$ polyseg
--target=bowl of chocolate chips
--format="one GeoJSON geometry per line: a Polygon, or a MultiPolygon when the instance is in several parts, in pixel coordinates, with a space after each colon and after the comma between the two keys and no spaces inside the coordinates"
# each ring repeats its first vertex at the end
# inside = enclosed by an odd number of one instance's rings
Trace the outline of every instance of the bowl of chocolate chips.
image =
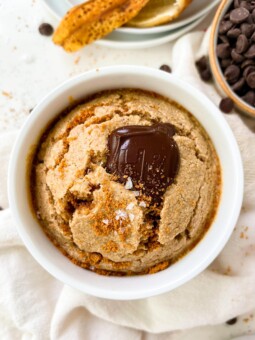
{"type": "Polygon", "coordinates": [[[220,91],[229,97],[234,103],[237,109],[246,114],[255,117],[255,1],[251,0],[244,1],[240,0],[224,0],[219,7],[214,19],[212,27],[209,54],[212,73],[220,91]]]}

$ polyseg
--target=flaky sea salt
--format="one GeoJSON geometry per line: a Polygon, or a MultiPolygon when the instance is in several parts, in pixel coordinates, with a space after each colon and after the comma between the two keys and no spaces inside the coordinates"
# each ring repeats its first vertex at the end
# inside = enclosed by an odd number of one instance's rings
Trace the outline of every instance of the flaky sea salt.
{"type": "Polygon", "coordinates": [[[119,209],[119,210],[116,211],[116,218],[115,216],[116,220],[125,219],[127,218],[127,213],[124,211],[119,209]]]}
{"type": "Polygon", "coordinates": [[[129,218],[131,222],[134,220],[135,216],[134,214],[130,213],[129,214],[129,218]]]}
{"type": "Polygon", "coordinates": [[[139,206],[144,207],[146,207],[146,203],[143,201],[142,200],[139,204],[139,206]]]}
{"type": "Polygon", "coordinates": [[[127,181],[125,185],[125,189],[129,190],[133,188],[133,184],[131,178],[129,177],[128,176],[127,181]]]}
{"type": "Polygon", "coordinates": [[[128,210],[132,210],[135,204],[132,202],[128,204],[126,208],[128,210]]]}
{"type": "Polygon", "coordinates": [[[107,225],[109,224],[109,220],[107,219],[103,219],[102,222],[107,225]]]}
{"type": "Polygon", "coordinates": [[[135,198],[136,196],[137,198],[140,194],[140,192],[138,191],[134,191],[135,198]]]}

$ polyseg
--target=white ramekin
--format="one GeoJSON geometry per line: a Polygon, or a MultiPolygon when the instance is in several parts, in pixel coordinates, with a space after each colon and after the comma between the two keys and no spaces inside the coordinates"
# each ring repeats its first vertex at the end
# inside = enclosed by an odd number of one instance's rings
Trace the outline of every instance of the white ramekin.
{"type": "Polygon", "coordinates": [[[142,67],[122,65],[93,70],[67,81],[48,94],[36,107],[25,123],[17,139],[11,155],[9,170],[8,185],[9,202],[18,231],[27,248],[35,259],[40,263],[42,267],[59,280],[83,292],[103,298],[124,300],[144,298],[169,291],[181,285],[194,277],[201,272],[212,262],[222,249],[231,235],[240,211],[243,195],[243,173],[241,157],[237,144],[232,132],[223,116],[212,102],[203,94],[188,84],[169,74],[158,70],[142,67]],[[80,99],[102,90],[119,88],[138,88],[155,92],[175,100],[192,113],[204,127],[213,141],[221,163],[223,180],[222,193],[220,204],[216,217],[206,235],[194,249],[178,262],[166,269],[156,274],[130,277],[105,277],[83,269],[75,265],[64,256],[58,250],[48,239],[32,213],[28,198],[26,173],[27,159],[32,146],[36,143],[43,130],[51,120],[69,104],[69,98],[80,99]]]}

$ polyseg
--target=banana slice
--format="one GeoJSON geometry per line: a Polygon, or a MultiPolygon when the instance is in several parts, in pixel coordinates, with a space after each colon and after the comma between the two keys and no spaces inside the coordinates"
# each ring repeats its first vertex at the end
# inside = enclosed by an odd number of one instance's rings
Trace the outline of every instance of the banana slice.
{"type": "Polygon", "coordinates": [[[92,0],[77,6],[70,10],[63,19],[55,32],[53,38],[54,43],[63,47],[66,51],[71,52],[77,51],[84,46],[91,43],[96,40],[101,38],[111,32],[115,29],[123,25],[139,13],[140,10],[147,4],[149,0],[92,0]]]}
{"type": "Polygon", "coordinates": [[[127,26],[139,27],[141,28],[152,27],[167,23],[177,18],[183,11],[191,2],[193,0],[150,0],[148,4],[140,11],[138,15],[128,22],[127,26]]]}

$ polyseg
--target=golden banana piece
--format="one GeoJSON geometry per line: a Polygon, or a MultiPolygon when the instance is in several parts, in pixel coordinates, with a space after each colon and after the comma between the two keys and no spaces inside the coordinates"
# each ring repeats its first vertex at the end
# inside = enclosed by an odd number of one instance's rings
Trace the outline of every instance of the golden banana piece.
{"type": "Polygon", "coordinates": [[[170,22],[178,17],[183,11],[191,2],[193,0],[150,0],[146,6],[141,10],[137,16],[127,23],[127,26],[130,26],[142,28],[152,27],[156,26],[170,22]]]}
{"type": "Polygon", "coordinates": [[[126,23],[131,19],[138,14],[141,9],[147,4],[149,0],[90,0],[90,1],[74,7],[67,13],[56,30],[53,37],[53,42],[58,45],[62,46],[67,52],[74,52],[86,45],[91,43],[96,40],[101,38],[126,23]]]}

